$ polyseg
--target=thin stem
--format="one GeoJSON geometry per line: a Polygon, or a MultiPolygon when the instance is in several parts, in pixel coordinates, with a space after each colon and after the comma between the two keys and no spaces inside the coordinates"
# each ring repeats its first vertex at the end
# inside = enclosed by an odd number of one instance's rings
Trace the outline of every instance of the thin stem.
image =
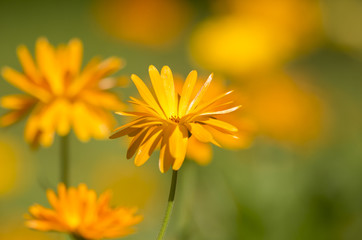
{"type": "Polygon", "coordinates": [[[167,207],[166,212],[162,226],[158,236],[157,240],[162,240],[164,236],[169,222],[173,207],[174,203],[174,199],[176,190],[177,178],[177,171],[173,171],[172,177],[170,190],[169,195],[168,203],[167,207]]]}
{"type": "Polygon", "coordinates": [[[69,184],[69,134],[65,136],[61,136],[60,143],[60,179],[67,187],[69,184]]]}
{"type": "Polygon", "coordinates": [[[78,235],[71,234],[73,235],[70,235],[73,240],[86,240],[86,239],[78,235]]]}

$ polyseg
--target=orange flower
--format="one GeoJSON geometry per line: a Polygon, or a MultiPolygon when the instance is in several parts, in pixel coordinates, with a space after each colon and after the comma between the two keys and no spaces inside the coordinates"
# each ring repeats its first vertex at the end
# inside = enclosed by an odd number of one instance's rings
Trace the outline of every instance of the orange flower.
{"type": "Polygon", "coordinates": [[[94,6],[94,13],[101,27],[111,35],[120,39],[152,47],[162,47],[173,43],[180,35],[187,25],[190,20],[191,10],[189,5],[186,1],[180,0],[121,0],[106,0],[108,1],[96,0],[94,6]]]}
{"type": "Polygon", "coordinates": [[[228,101],[227,97],[232,91],[224,93],[212,99],[206,99],[205,95],[209,88],[213,76],[212,73],[194,97],[193,94],[197,80],[197,71],[191,71],[184,84],[180,96],[177,94],[172,73],[168,66],[163,67],[160,74],[154,66],[149,66],[149,73],[155,94],[155,97],[140,78],[133,74],[131,78],[136,86],[143,100],[132,98],[131,103],[138,105],[141,111],[133,112],[119,112],[120,115],[127,116],[136,117],[136,119],[116,129],[117,132],[112,135],[111,138],[116,138],[127,135],[133,138],[127,152],[127,158],[131,158],[135,155],[135,163],[138,167],[144,164],[159,144],[161,144],[161,149],[159,163],[160,172],[164,173],[172,166],[173,170],[179,170],[182,165],[185,158],[189,137],[192,135],[202,142],[210,142],[216,145],[220,146],[212,132],[217,131],[223,135],[229,135],[236,138],[235,133],[239,130],[234,126],[220,119],[220,116],[237,110],[240,106],[235,106],[234,101],[228,101]]]}
{"type": "Polygon", "coordinates": [[[80,184],[78,188],[70,187],[68,190],[63,183],[58,185],[58,197],[53,190],[47,190],[47,198],[54,209],[49,209],[37,204],[29,208],[30,215],[26,223],[26,227],[42,231],[55,231],[68,233],[87,239],[115,238],[125,236],[134,232],[132,226],[138,223],[142,220],[142,216],[136,214],[137,208],[127,208],[121,207],[115,208],[111,208],[109,203],[111,196],[109,191],[100,195],[98,199],[96,194],[93,190],[89,190],[85,184],[80,184]]]}
{"type": "Polygon", "coordinates": [[[103,86],[108,85],[101,81],[119,69],[123,63],[119,58],[111,57],[101,62],[98,58],[93,58],[81,72],[82,53],[83,49],[81,41],[77,39],[71,40],[68,45],[61,45],[55,48],[44,38],[38,38],[36,45],[36,65],[26,46],[19,46],[17,51],[24,73],[20,73],[8,67],[3,68],[2,75],[7,81],[26,93],[5,96],[1,98],[1,106],[11,111],[0,118],[0,126],[8,126],[18,121],[26,114],[31,111],[25,130],[25,139],[34,146],[41,145],[48,146],[52,144],[55,132],[62,136],[67,135],[72,127],[80,140],[87,141],[90,137],[99,138],[105,138],[114,124],[114,119],[109,110],[119,110],[124,106],[116,96],[103,90],[103,86]]]}

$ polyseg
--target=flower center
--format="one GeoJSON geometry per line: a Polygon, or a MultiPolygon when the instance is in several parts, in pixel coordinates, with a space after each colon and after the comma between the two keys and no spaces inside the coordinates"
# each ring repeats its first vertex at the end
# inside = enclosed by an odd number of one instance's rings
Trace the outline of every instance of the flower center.
{"type": "Polygon", "coordinates": [[[180,118],[177,116],[172,116],[168,119],[176,123],[179,123],[180,122],[180,118]]]}

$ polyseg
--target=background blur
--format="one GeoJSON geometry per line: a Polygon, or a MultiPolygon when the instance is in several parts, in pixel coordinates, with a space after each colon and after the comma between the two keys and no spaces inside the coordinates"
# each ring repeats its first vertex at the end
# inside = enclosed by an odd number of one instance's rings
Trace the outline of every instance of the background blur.
{"type": "MultiPolygon", "coordinates": [[[[362,0],[326,0],[322,1],[296,0],[206,0],[192,1],[172,0],[40,1],[0,0],[0,65],[21,69],[16,54],[16,47],[23,43],[33,52],[36,38],[46,36],[52,44],[65,43],[76,36],[84,42],[84,63],[97,54],[103,57],[118,56],[126,60],[127,66],[115,75],[127,77],[116,90],[124,101],[137,91],[127,78],[133,72],[148,81],[147,69],[151,63],[160,69],[164,65],[169,65],[174,73],[184,77],[195,68],[203,78],[213,71],[227,88],[238,89],[244,107],[241,111],[248,123],[250,141],[239,149],[232,150],[213,148],[213,159],[208,166],[200,166],[193,161],[186,161],[181,169],[174,213],[166,238],[199,240],[250,239],[285,240],[296,239],[361,239],[362,232],[362,0]]],[[[82,142],[71,134],[72,185],[84,182],[99,193],[109,188],[114,192],[114,204],[137,205],[146,218],[138,227],[137,233],[125,239],[151,239],[156,237],[165,211],[171,172],[162,175],[158,170],[157,153],[144,167],[136,168],[131,160],[126,160],[126,139],[82,142]]],[[[47,204],[45,188],[54,188],[58,180],[58,138],[50,148],[32,151],[25,142],[23,136],[25,120],[14,126],[0,129],[0,239],[14,240],[23,239],[66,239],[62,234],[29,231],[23,225],[23,216],[29,206],[35,203],[47,204]]],[[[20,91],[1,79],[0,84],[0,96],[20,91]]],[[[120,125],[124,119],[116,117],[120,125]]]]}

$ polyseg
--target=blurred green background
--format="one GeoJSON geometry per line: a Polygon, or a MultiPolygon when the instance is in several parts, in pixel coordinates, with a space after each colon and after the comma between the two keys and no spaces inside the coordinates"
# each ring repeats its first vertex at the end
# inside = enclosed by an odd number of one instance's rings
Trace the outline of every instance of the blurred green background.
{"type": "MultiPolygon", "coordinates": [[[[245,116],[253,123],[252,144],[245,149],[230,150],[215,148],[211,164],[202,167],[193,161],[186,161],[179,173],[179,181],[174,212],[166,239],[193,239],[197,240],[246,239],[286,240],[295,239],[360,239],[362,234],[362,30],[362,0],[328,0],[322,1],[288,0],[265,1],[209,0],[189,1],[174,0],[40,1],[0,0],[0,65],[21,69],[15,52],[18,45],[25,44],[33,52],[36,38],[46,36],[52,44],[66,43],[73,37],[81,38],[84,45],[84,64],[94,56],[119,56],[127,62],[126,66],[116,76],[129,76],[134,73],[148,80],[147,70],[150,63],[160,69],[164,65],[169,65],[173,72],[185,77],[192,69],[197,69],[200,76],[207,76],[211,71],[228,83],[230,87],[237,87],[245,98],[245,116]]],[[[166,204],[171,172],[162,175],[158,170],[157,153],[144,166],[136,168],[131,160],[126,160],[127,140],[105,140],[82,143],[71,133],[71,185],[83,182],[99,193],[110,188],[114,193],[114,205],[138,206],[145,219],[137,228],[137,233],[124,239],[154,239],[160,227],[166,204]]],[[[22,218],[31,204],[38,203],[48,206],[45,189],[55,187],[58,181],[59,139],[49,148],[32,151],[23,138],[25,120],[13,126],[0,129],[0,239],[66,239],[62,234],[36,232],[25,229],[22,218]]],[[[125,102],[131,94],[137,94],[132,84],[114,89],[125,102]]],[[[21,91],[0,79],[0,96],[21,91]]],[[[119,124],[125,121],[117,116],[119,124]]],[[[7,112],[1,108],[0,114],[7,112]]]]}

